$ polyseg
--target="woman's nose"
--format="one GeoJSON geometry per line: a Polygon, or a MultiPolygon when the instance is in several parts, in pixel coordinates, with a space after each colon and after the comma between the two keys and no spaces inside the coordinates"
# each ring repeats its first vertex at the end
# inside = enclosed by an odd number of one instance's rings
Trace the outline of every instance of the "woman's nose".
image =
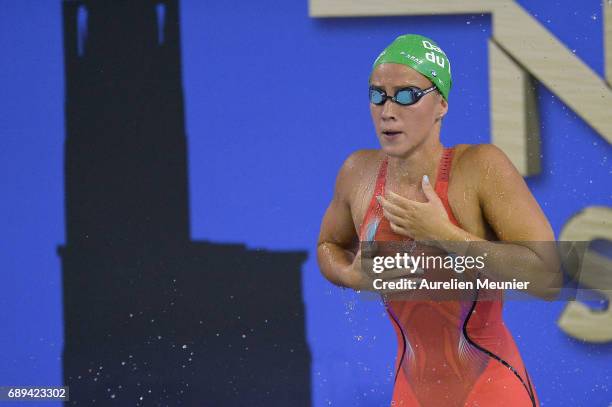
{"type": "Polygon", "coordinates": [[[381,117],[384,119],[390,119],[395,118],[395,110],[398,106],[393,101],[389,99],[388,99],[384,102],[381,117]]]}

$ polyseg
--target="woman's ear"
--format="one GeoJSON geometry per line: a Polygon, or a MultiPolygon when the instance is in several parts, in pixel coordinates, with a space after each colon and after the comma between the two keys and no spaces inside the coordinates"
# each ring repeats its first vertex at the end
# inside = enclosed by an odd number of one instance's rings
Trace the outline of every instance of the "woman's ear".
{"type": "Polygon", "coordinates": [[[441,106],[441,110],[440,115],[445,116],[448,110],[448,104],[447,100],[443,97],[441,97],[441,101],[440,102],[441,106]]]}
{"type": "Polygon", "coordinates": [[[440,96],[440,107],[439,112],[437,116],[437,121],[441,120],[447,113],[448,109],[448,103],[445,98],[441,95],[440,96]]]}

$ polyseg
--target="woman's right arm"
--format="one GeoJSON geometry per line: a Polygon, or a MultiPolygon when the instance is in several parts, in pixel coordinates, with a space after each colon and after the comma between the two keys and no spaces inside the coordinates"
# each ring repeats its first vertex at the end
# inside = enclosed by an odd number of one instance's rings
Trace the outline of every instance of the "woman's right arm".
{"type": "Polygon", "coordinates": [[[317,259],[322,274],[335,285],[359,289],[362,283],[362,277],[359,271],[358,238],[355,229],[351,212],[351,199],[357,185],[358,180],[355,174],[363,163],[359,158],[360,152],[351,155],[344,163],[338,174],[332,200],[324,215],[320,231],[317,249],[317,259]]]}

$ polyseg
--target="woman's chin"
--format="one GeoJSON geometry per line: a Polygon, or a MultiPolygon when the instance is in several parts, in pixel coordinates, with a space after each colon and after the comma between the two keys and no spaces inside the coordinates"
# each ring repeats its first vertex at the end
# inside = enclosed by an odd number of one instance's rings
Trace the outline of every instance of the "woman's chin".
{"type": "Polygon", "coordinates": [[[381,146],[382,151],[387,155],[393,157],[403,157],[407,155],[413,146],[406,143],[399,144],[391,144],[383,143],[381,146]]]}
{"type": "Polygon", "coordinates": [[[396,137],[398,138],[379,137],[379,142],[381,146],[381,150],[387,155],[393,157],[405,157],[409,155],[426,140],[411,135],[409,136],[403,133],[396,137]]]}

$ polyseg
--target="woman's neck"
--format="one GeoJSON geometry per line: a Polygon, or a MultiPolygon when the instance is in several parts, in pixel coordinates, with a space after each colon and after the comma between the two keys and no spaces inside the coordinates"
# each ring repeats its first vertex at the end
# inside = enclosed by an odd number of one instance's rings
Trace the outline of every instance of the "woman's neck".
{"type": "Polygon", "coordinates": [[[421,185],[423,175],[428,175],[431,183],[434,184],[438,165],[443,151],[443,146],[440,142],[438,137],[430,142],[425,142],[420,145],[403,157],[388,157],[388,173],[392,180],[396,182],[400,185],[421,185]]]}

